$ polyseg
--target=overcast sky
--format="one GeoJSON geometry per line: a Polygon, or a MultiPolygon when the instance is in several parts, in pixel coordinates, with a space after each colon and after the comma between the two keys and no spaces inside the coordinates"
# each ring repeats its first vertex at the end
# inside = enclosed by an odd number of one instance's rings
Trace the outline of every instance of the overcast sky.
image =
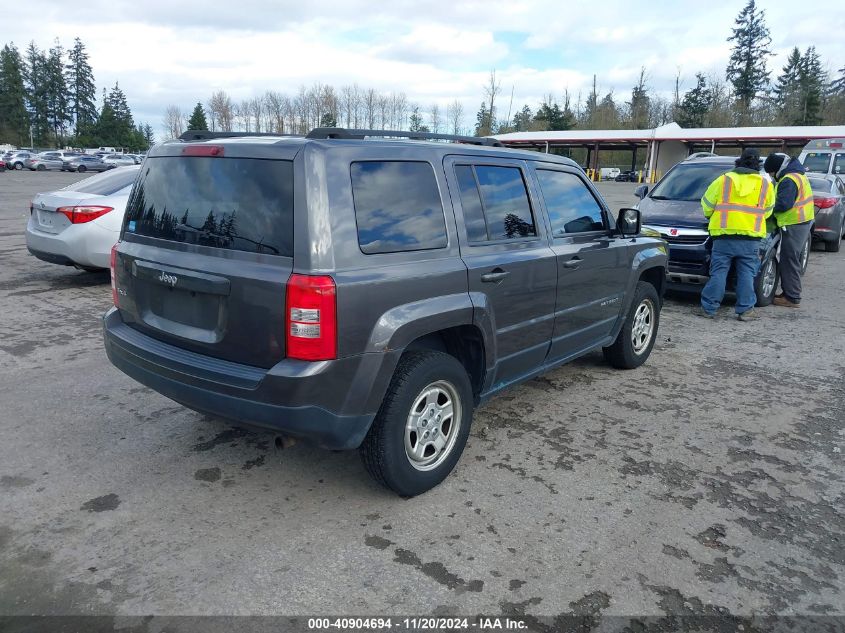
{"type": "MultiPolygon", "coordinates": [[[[164,110],[171,103],[189,112],[198,99],[205,103],[212,92],[223,88],[237,101],[275,90],[290,93],[318,81],[339,87],[353,82],[382,91],[403,91],[426,110],[434,101],[443,106],[458,97],[464,104],[467,125],[474,120],[489,71],[495,68],[501,81],[503,117],[514,89],[513,110],[527,103],[534,109],[544,94],[586,93],[595,72],[602,94],[613,88],[619,102],[627,100],[642,66],[646,66],[651,90],[669,94],[677,71],[681,72],[682,90],[691,87],[696,71],[723,75],[731,46],[725,41],[744,1],[577,2],[561,0],[394,0],[387,2],[352,0],[263,1],[259,0],[85,0],[81,1],[27,0],[3,3],[0,43],[13,41],[22,51],[31,40],[48,49],[56,37],[68,48],[78,35],[88,48],[99,91],[119,80],[137,122],[149,122],[160,135],[164,110]]],[[[815,45],[831,72],[845,65],[845,12],[840,1],[818,0],[801,3],[762,0],[775,54],[768,62],[774,80],[791,48],[815,45]]]]}

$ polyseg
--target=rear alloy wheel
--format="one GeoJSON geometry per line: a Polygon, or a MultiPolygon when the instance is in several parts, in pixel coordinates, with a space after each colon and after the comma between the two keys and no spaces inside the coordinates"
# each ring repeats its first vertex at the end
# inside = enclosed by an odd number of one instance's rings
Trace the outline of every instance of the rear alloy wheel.
{"type": "Polygon", "coordinates": [[[640,366],[647,360],[655,343],[659,325],[660,307],[660,299],[654,286],[647,282],[640,281],[637,285],[633,302],[626,320],[616,340],[611,346],[602,349],[606,360],[613,366],[620,369],[632,369],[640,366]]]}
{"type": "Polygon", "coordinates": [[[398,365],[379,411],[360,449],[364,464],[370,474],[379,482],[402,496],[411,497],[427,491],[443,481],[453,469],[459,459],[468,438],[472,416],[473,401],[471,385],[465,369],[457,359],[445,353],[430,351],[404,353],[398,365]]]}
{"type": "Polygon", "coordinates": [[[800,270],[800,274],[804,275],[807,269],[809,261],[812,240],[812,236],[810,235],[804,245],[800,254],[800,259],[799,259],[801,267],[800,270]]]}
{"type": "Polygon", "coordinates": [[[42,164],[40,164],[36,166],[36,170],[39,171],[44,171],[46,170],[46,166],[42,164]]]}
{"type": "Polygon", "coordinates": [[[776,257],[772,256],[764,262],[758,275],[755,280],[755,293],[757,298],[756,307],[764,307],[770,305],[773,300],[777,286],[779,277],[779,267],[776,257]]]}

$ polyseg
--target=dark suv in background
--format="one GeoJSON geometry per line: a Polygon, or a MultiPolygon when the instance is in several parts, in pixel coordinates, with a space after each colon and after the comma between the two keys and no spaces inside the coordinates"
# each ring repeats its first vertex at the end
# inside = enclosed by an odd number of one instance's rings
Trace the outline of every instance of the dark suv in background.
{"type": "MultiPolygon", "coordinates": [[[[708,230],[708,220],[704,217],[700,201],[708,186],[720,175],[735,168],[735,158],[719,156],[693,156],[675,165],[650,191],[648,185],[640,185],[634,194],[641,199],[638,205],[646,232],[657,233],[669,243],[668,283],[667,288],[672,290],[700,292],[709,278],[710,256],[712,242],[708,230]]],[[[760,254],[761,266],[755,281],[758,306],[766,306],[772,302],[778,284],[779,268],[777,257],[780,239],[774,220],[771,216],[767,221],[768,234],[761,244],[760,254]]],[[[803,269],[806,270],[811,245],[808,239],[802,255],[803,269]]],[[[729,289],[735,288],[735,273],[732,269],[728,282],[729,289]]]]}
{"type": "Polygon", "coordinates": [[[376,479],[402,495],[416,495],[439,483],[453,469],[467,441],[474,407],[502,390],[600,347],[613,366],[630,369],[644,363],[656,340],[667,257],[664,241],[639,235],[639,213],[623,209],[616,221],[577,165],[566,158],[496,147],[493,140],[397,132],[351,131],[328,127],[302,137],[227,138],[226,134],[190,132],[180,141],[157,145],[147,157],[129,200],[121,240],[112,251],[113,308],[104,317],[105,346],[112,363],[135,379],[190,408],[338,449],[360,448],[366,468],[376,479]],[[459,142],[423,142],[420,135],[459,142]],[[374,139],[385,134],[409,140],[374,139]]]}

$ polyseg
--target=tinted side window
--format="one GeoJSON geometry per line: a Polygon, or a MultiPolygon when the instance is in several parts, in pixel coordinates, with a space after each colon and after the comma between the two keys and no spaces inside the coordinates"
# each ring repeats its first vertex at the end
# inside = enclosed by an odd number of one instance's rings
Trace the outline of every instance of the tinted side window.
{"type": "Polygon", "coordinates": [[[488,241],[487,225],[482,208],[480,196],[472,167],[464,165],[456,166],[455,170],[460,190],[461,202],[468,239],[471,242],[488,241]]]}
{"type": "Polygon", "coordinates": [[[525,184],[520,169],[512,167],[474,166],[488,229],[488,238],[492,240],[536,236],[536,230],[525,184]]]}
{"type": "Polygon", "coordinates": [[[367,254],[383,253],[444,248],[447,244],[445,220],[439,191],[432,166],[425,162],[383,161],[351,163],[352,188],[358,231],[358,239],[361,250],[367,254]]]}
{"type": "Polygon", "coordinates": [[[845,174],[845,153],[837,153],[834,160],[833,173],[838,174],[845,174]]]}
{"type": "Polygon", "coordinates": [[[538,169],[537,173],[539,178],[542,192],[550,218],[553,236],[558,236],[575,233],[605,230],[602,209],[583,181],[574,174],[548,170],[538,169]]]}

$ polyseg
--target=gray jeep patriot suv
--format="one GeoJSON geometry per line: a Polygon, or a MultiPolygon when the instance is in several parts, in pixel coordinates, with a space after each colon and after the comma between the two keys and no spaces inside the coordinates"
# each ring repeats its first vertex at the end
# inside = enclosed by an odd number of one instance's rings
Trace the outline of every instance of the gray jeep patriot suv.
{"type": "Polygon", "coordinates": [[[616,221],[576,163],[553,155],[504,149],[491,139],[323,128],[302,137],[252,136],[193,132],[151,150],[131,193],[120,239],[112,251],[113,308],[104,315],[105,348],[112,363],[139,382],[192,409],[336,449],[359,448],[366,468],[377,480],[405,497],[421,493],[440,483],[456,465],[467,440],[474,408],[504,389],[600,347],[612,366],[631,369],[644,363],[656,340],[667,259],[664,241],[640,235],[639,211],[624,208],[616,221]]]}

